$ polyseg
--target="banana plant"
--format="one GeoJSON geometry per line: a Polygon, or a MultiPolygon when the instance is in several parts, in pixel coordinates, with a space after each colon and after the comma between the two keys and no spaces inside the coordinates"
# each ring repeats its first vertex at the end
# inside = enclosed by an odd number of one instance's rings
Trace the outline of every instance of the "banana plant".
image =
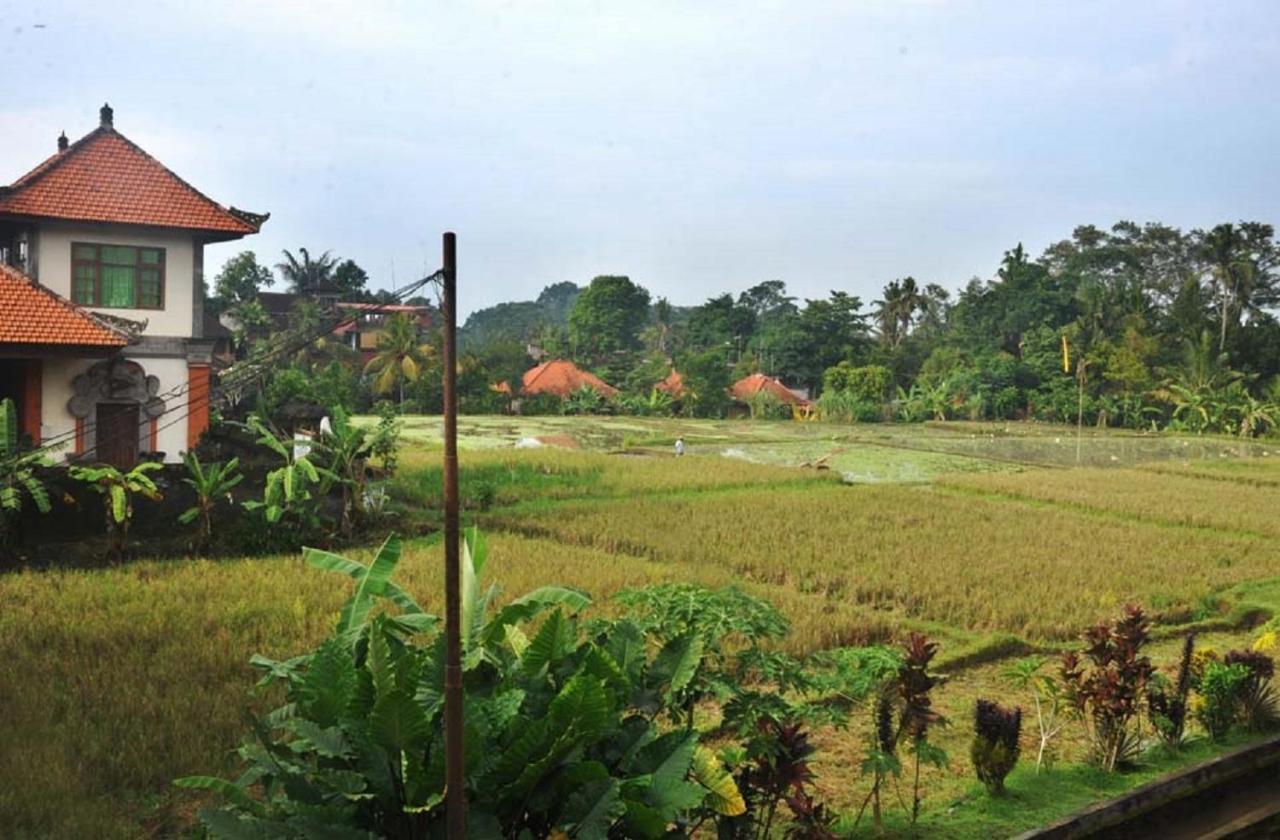
{"type": "Polygon", "coordinates": [[[207,545],[212,533],[212,516],[219,500],[224,498],[231,502],[231,490],[243,480],[243,475],[238,472],[239,458],[233,458],[226,462],[215,462],[204,466],[194,452],[188,452],[183,459],[190,475],[182,479],[195,493],[196,503],[179,515],[178,519],[181,524],[190,524],[199,520],[198,545],[203,550],[207,545]]]}
{"type": "Polygon", "coordinates": [[[133,498],[139,495],[152,500],[158,500],[162,497],[158,487],[149,474],[163,469],[163,465],[156,462],[142,462],[125,472],[111,465],[75,466],[69,470],[70,477],[86,483],[96,492],[104,496],[104,512],[108,533],[112,540],[112,552],[118,557],[122,555],[134,513],[133,498]]]}
{"type": "Polygon", "coordinates": [[[48,513],[51,508],[50,498],[44,484],[35,474],[35,467],[47,465],[47,459],[38,452],[22,452],[19,447],[16,409],[12,399],[6,398],[0,401],[0,544],[7,542],[13,517],[22,511],[25,498],[29,499],[39,512],[48,513]]]}
{"type": "Polygon", "coordinates": [[[319,499],[311,493],[314,487],[318,492],[323,482],[336,480],[336,476],[330,471],[316,466],[307,455],[296,455],[291,442],[283,441],[255,416],[250,416],[247,423],[250,430],[258,434],[257,442],[275,453],[283,461],[282,465],[267,474],[261,501],[253,500],[242,503],[247,510],[262,510],[267,523],[278,523],[287,518],[303,530],[313,532],[320,530],[320,521],[317,509],[319,499]]]}

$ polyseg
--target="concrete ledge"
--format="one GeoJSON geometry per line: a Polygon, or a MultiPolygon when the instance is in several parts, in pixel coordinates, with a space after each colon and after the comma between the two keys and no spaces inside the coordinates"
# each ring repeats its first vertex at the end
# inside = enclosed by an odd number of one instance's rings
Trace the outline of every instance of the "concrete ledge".
{"type": "Polygon", "coordinates": [[[1274,736],[1202,762],[1146,784],[1124,795],[1089,807],[1054,823],[1019,834],[1016,840],[1064,840],[1111,832],[1128,825],[1133,830],[1121,832],[1132,836],[1142,836],[1142,826],[1164,809],[1176,808],[1183,800],[1275,765],[1275,773],[1280,774],[1280,736],[1274,736]]]}

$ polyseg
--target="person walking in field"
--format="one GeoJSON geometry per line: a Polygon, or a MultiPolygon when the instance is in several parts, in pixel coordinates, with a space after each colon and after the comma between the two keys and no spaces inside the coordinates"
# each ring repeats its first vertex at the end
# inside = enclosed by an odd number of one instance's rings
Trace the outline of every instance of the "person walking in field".
{"type": "Polygon", "coordinates": [[[685,455],[685,444],[682,437],[678,437],[675,442],[674,447],[675,456],[678,457],[685,455]]]}

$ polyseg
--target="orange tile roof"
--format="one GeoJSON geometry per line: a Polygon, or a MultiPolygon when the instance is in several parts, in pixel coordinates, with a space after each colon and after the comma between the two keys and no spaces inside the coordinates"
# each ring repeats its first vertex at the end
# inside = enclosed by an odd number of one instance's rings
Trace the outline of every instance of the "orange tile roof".
{"type": "Polygon", "coordinates": [[[656,390],[665,392],[676,398],[683,396],[685,389],[682,375],[672,367],[668,376],[663,380],[655,385],[656,390]]]}
{"type": "Polygon", "coordinates": [[[17,269],[0,264],[0,344],[86,346],[105,348],[122,348],[129,342],[126,336],[102,323],[91,314],[46,288],[39,285],[17,269]]]}
{"type": "Polygon", "coordinates": [[[106,123],[48,159],[7,187],[0,187],[0,213],[34,217],[144,225],[215,232],[231,238],[257,232],[267,217],[221,206],[199,192],[106,123]]]}
{"type": "Polygon", "coordinates": [[[564,398],[585,386],[590,387],[603,396],[612,396],[618,394],[618,390],[592,374],[582,370],[569,360],[552,360],[541,364],[525,372],[522,378],[522,395],[533,395],[547,393],[564,398]]]}
{"type": "Polygon", "coordinates": [[[772,394],[782,403],[790,405],[807,405],[811,402],[797,396],[785,387],[778,379],[759,373],[754,373],[734,383],[730,388],[730,393],[733,398],[741,402],[747,402],[756,394],[763,390],[772,394]]]}

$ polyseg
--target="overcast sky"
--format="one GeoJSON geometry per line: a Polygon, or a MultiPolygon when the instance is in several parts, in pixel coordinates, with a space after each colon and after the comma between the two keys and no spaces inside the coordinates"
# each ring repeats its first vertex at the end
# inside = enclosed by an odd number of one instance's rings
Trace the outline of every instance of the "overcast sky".
{"type": "Polygon", "coordinates": [[[836,287],[873,300],[886,280],[907,275],[953,287],[993,272],[1003,251],[1022,240],[1035,253],[1081,223],[1159,220],[1188,228],[1244,218],[1280,223],[1280,2],[924,2],[911,0],[732,2],[547,2],[339,3],[224,0],[179,5],[0,1],[0,183],[10,181],[51,152],[59,130],[76,139],[93,128],[104,100],[115,106],[117,128],[217,201],[273,215],[260,235],[207,252],[210,274],[241,247],[274,264],[281,248],[329,249],[366,267],[378,288],[405,283],[438,266],[440,231],[458,231],[462,312],[503,300],[532,298],[545,284],[619,272],[682,305],[779,277],[799,296],[819,296],[836,287]]]}

